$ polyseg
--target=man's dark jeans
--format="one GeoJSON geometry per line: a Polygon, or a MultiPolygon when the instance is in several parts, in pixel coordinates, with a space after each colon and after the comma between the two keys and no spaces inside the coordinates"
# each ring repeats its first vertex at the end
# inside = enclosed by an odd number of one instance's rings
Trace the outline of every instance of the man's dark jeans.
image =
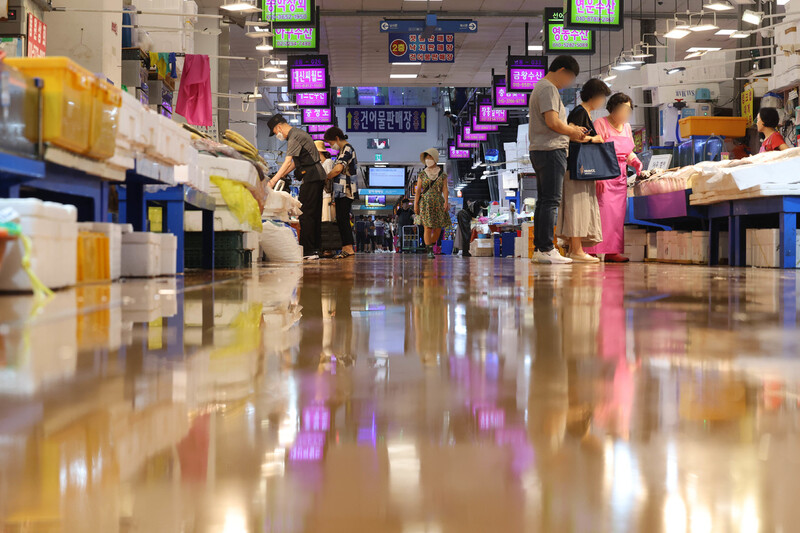
{"type": "Polygon", "coordinates": [[[538,197],[534,215],[534,243],[537,251],[546,253],[554,249],[554,229],[557,219],[557,213],[562,197],[564,179],[567,168],[567,149],[562,149],[548,151],[531,151],[530,156],[537,178],[538,197]]]}

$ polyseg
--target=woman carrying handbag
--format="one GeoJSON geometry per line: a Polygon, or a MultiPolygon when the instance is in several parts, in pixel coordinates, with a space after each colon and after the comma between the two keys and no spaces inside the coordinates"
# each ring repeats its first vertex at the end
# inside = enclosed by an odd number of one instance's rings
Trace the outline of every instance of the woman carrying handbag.
{"type": "Polygon", "coordinates": [[[427,251],[428,258],[434,258],[434,246],[438,240],[442,230],[450,226],[448,177],[442,168],[438,166],[439,156],[438,150],[431,148],[420,154],[420,160],[426,166],[419,174],[415,192],[415,213],[420,215],[424,231],[424,240],[427,251]]]}

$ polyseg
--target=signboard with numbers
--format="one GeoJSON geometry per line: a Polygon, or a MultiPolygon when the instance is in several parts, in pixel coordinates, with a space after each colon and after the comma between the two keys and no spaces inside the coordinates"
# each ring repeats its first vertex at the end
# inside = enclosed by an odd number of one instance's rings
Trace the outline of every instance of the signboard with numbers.
{"type": "Polygon", "coordinates": [[[262,20],[282,24],[287,23],[292,24],[313,22],[315,15],[315,4],[314,0],[262,0],[262,20]]]}
{"type": "Polygon", "coordinates": [[[28,13],[27,21],[28,27],[28,36],[27,57],[45,57],[46,53],[47,33],[47,29],[46,24],[30,13],[28,13]]]}
{"type": "Polygon", "coordinates": [[[462,137],[464,141],[471,142],[483,142],[488,141],[488,133],[477,133],[473,132],[469,126],[464,126],[462,133],[462,137]]]}
{"type": "Polygon", "coordinates": [[[389,63],[421,62],[426,63],[453,63],[455,55],[455,35],[451,33],[442,33],[434,34],[426,38],[420,34],[389,33],[389,63]]]}
{"type": "Polygon", "coordinates": [[[517,92],[532,91],[538,81],[546,75],[548,64],[548,60],[546,56],[508,56],[507,65],[507,75],[506,79],[508,91],[517,92]]]}
{"type": "Polygon", "coordinates": [[[748,126],[752,125],[754,118],[754,90],[751,86],[742,92],[741,99],[741,116],[747,119],[748,126]]]}
{"type": "Polygon", "coordinates": [[[479,149],[479,142],[469,142],[463,139],[462,135],[458,134],[456,137],[456,147],[460,149],[479,149]]]}
{"type": "Polygon", "coordinates": [[[274,28],[274,34],[272,39],[273,45],[275,51],[317,51],[319,48],[319,37],[320,33],[318,25],[314,26],[307,26],[287,28],[274,28]]]}
{"type": "Polygon", "coordinates": [[[616,31],[623,29],[623,20],[622,15],[624,11],[623,0],[566,0],[566,8],[564,22],[564,27],[572,29],[591,29],[616,31]]]}
{"type": "Polygon", "coordinates": [[[476,120],[477,124],[508,124],[508,111],[505,109],[495,109],[492,103],[492,99],[488,97],[484,97],[478,101],[476,120]]]}
{"type": "Polygon", "coordinates": [[[316,92],[329,90],[328,63],[328,55],[308,55],[306,56],[289,56],[287,63],[289,86],[289,92],[300,92],[307,91],[316,92]]]}
{"type": "Polygon", "coordinates": [[[323,108],[330,107],[330,94],[329,90],[324,92],[301,92],[296,94],[295,101],[299,107],[312,108],[323,108]]]}
{"type": "Polygon", "coordinates": [[[401,133],[422,133],[427,131],[427,108],[399,108],[347,107],[346,112],[346,131],[352,132],[401,133]]]}
{"type": "Polygon", "coordinates": [[[474,132],[495,133],[499,131],[499,125],[495,124],[480,124],[477,122],[477,118],[474,114],[471,119],[472,124],[471,129],[474,132]]]}
{"type": "Polygon", "coordinates": [[[545,53],[550,54],[558,54],[562,53],[577,54],[593,54],[595,51],[595,46],[594,31],[587,29],[569,29],[564,27],[564,15],[563,10],[556,8],[545,8],[544,13],[545,53]]]}
{"type": "Polygon", "coordinates": [[[334,126],[333,124],[309,124],[307,127],[309,133],[324,133],[330,128],[334,126]]]}
{"type": "Polygon", "coordinates": [[[333,122],[332,117],[332,108],[318,109],[312,109],[306,108],[302,110],[302,124],[329,124],[333,122]]]}
{"type": "Polygon", "coordinates": [[[508,92],[506,85],[506,76],[500,75],[496,75],[493,79],[492,103],[494,108],[502,109],[519,108],[524,108],[528,107],[530,91],[520,92],[508,92]]]}
{"type": "Polygon", "coordinates": [[[314,134],[310,134],[311,138],[315,141],[324,141],[324,133],[312,133],[314,134]]]}
{"type": "Polygon", "coordinates": [[[470,159],[471,155],[469,149],[460,149],[456,147],[454,142],[450,142],[449,145],[448,159],[470,159]]]}

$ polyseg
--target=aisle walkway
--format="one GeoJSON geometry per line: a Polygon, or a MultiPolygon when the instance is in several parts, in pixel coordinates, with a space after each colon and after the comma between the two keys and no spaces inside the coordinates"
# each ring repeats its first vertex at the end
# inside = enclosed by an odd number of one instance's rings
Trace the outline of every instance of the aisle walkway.
{"type": "Polygon", "coordinates": [[[27,297],[0,297],[0,532],[180,533],[401,533],[791,532],[800,521],[796,497],[800,484],[800,332],[797,328],[798,278],[794,272],[654,265],[541,267],[513,260],[376,256],[290,268],[268,267],[210,278],[193,274],[182,280],[139,281],[62,292],[38,314],[27,297]]]}

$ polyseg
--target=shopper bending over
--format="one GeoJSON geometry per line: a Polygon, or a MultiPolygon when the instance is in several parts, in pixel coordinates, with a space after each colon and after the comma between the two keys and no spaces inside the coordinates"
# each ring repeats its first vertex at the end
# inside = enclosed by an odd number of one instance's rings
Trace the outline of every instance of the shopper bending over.
{"type": "Polygon", "coordinates": [[[448,177],[442,168],[438,166],[439,156],[438,150],[431,148],[420,154],[420,160],[426,167],[419,173],[415,193],[415,213],[420,215],[424,229],[424,241],[429,258],[434,258],[434,247],[444,229],[450,226],[448,177]]]}
{"type": "MultiPolygon", "coordinates": [[[[557,236],[567,241],[569,246],[569,257],[575,262],[596,263],[600,260],[584,252],[583,246],[593,246],[602,242],[603,237],[600,214],[594,181],[572,180],[568,171],[565,177],[562,202],[558,214],[557,236]]],[[[583,87],[580,92],[582,104],[575,107],[568,117],[568,123],[584,128],[587,132],[586,142],[602,143],[603,139],[596,132],[592,122],[591,113],[605,105],[606,99],[612,92],[601,79],[592,78],[583,87]]]]}
{"type": "Polygon", "coordinates": [[[302,214],[299,218],[300,228],[300,240],[306,260],[318,259],[321,244],[322,200],[326,175],[321,163],[319,153],[310,135],[304,131],[290,126],[281,114],[275,114],[268,122],[270,136],[275,136],[281,141],[288,141],[287,156],[280,169],[269,181],[269,185],[272,189],[277,182],[287,176],[290,172],[295,171],[295,178],[302,182],[298,198],[302,205],[302,214]]]}
{"type": "Polygon", "coordinates": [[[580,142],[584,140],[585,133],[584,129],[567,123],[567,114],[558,91],[573,84],[581,69],[577,62],[572,56],[559,56],[550,64],[547,75],[537,83],[531,95],[529,107],[530,122],[529,124],[530,156],[537,178],[538,198],[534,215],[534,238],[536,250],[533,257],[533,262],[563,264],[573,262],[570,258],[562,257],[553,245],[557,210],[561,201],[564,177],[567,169],[567,150],[570,139],[580,142]]]}
{"type": "Polygon", "coordinates": [[[339,127],[331,127],[324,133],[324,139],[339,153],[332,170],[328,174],[326,178],[333,181],[333,201],[335,205],[337,223],[342,243],[342,251],[336,258],[345,258],[355,255],[355,251],[353,247],[354,239],[350,221],[352,204],[357,190],[357,167],[358,163],[354,149],[347,141],[347,137],[339,127]]]}
{"type": "Polygon", "coordinates": [[[760,153],[772,151],[780,151],[787,150],[789,147],[785,142],[781,134],[776,130],[779,125],[780,119],[777,110],[773,108],[761,108],[758,115],[757,124],[757,128],[759,133],[764,135],[764,140],[760,149],[760,153]]]}
{"type": "Polygon", "coordinates": [[[629,258],[623,257],[624,245],[624,226],[627,208],[627,167],[630,166],[640,172],[643,167],[639,159],[633,152],[635,145],[629,120],[632,110],[632,99],[623,93],[616,93],[610,98],[606,107],[609,115],[595,121],[594,125],[597,132],[607,142],[614,142],[616,154],[620,169],[620,176],[609,180],[597,181],[595,185],[596,189],[602,226],[602,243],[587,249],[588,254],[605,254],[605,262],[627,262],[629,258]]]}
{"type": "Polygon", "coordinates": [[[478,217],[480,213],[486,206],[484,202],[480,201],[468,201],[464,208],[459,211],[456,216],[460,235],[460,242],[456,243],[462,249],[462,257],[471,257],[470,248],[472,229],[472,220],[478,217]]]}

